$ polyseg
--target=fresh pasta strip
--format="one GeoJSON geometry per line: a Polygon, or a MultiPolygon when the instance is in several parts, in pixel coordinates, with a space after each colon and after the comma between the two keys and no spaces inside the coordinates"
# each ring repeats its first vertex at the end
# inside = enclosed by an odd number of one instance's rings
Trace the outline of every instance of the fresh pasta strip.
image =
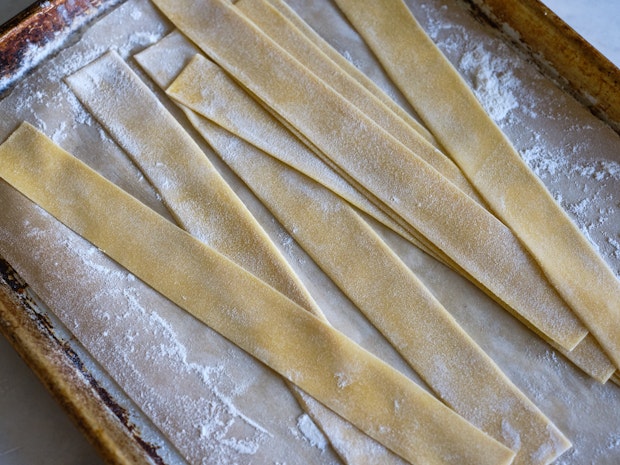
{"type": "MultiPolygon", "coordinates": [[[[187,230],[253,273],[259,278],[278,289],[279,282],[289,278],[280,272],[289,268],[285,261],[274,277],[271,263],[280,261],[279,253],[270,251],[272,246],[262,230],[235,196],[223,199],[220,192],[229,190],[202,152],[118,55],[111,52],[67,79],[70,86],[99,121],[116,139],[151,181],[172,213],[187,230]],[[105,93],[106,99],[99,98],[106,84],[113,84],[113,88],[105,93]],[[147,115],[158,123],[153,124],[138,115],[147,115]],[[214,215],[218,216],[217,221],[206,221],[214,215]]],[[[383,463],[403,463],[401,459],[292,384],[286,383],[300,404],[316,423],[322,426],[327,437],[347,463],[354,463],[360,452],[354,448],[360,444],[371,444],[359,450],[363,452],[373,451],[375,458],[383,463]],[[349,440],[343,443],[343,435],[349,440]]],[[[179,50],[188,49],[193,57],[195,49],[177,33],[170,37],[175,53],[165,59],[159,55],[157,62],[168,70],[172,69],[167,60],[175,58],[183,63],[179,50]]],[[[305,300],[298,295],[298,303],[318,316],[323,317],[309,294],[305,300]]]]}
{"type": "MultiPolygon", "coordinates": [[[[447,256],[439,249],[389,208],[362,184],[343,170],[320,150],[312,141],[284,118],[263,102],[246,87],[239,85],[240,89],[266,110],[277,122],[291,133],[308,148],[309,152],[305,150],[301,155],[312,154],[322,162],[324,166],[334,173],[365,199],[365,210],[374,210],[377,217],[384,218],[386,224],[426,252],[451,267],[462,270],[447,256]]],[[[322,175],[321,179],[326,178],[322,175]]]]}
{"type": "MultiPolygon", "coordinates": [[[[196,57],[187,64],[187,73],[182,72],[168,88],[167,93],[180,102],[257,147],[298,170],[324,185],[329,183],[322,182],[325,178],[321,170],[315,171],[299,164],[307,160],[298,156],[304,153],[304,145],[299,146],[296,139],[292,138],[290,143],[281,144],[280,137],[289,140],[290,134],[277,128],[259,106],[214,64],[201,56],[196,57]],[[269,130],[261,130],[263,124],[267,124],[269,130]]],[[[587,336],[571,351],[564,350],[543,335],[540,336],[548,342],[587,374],[602,383],[606,382],[615,368],[591,336],[587,336]]],[[[148,63],[144,62],[143,66],[147,71],[151,69],[156,74],[157,63],[166,62],[162,58],[148,63]]],[[[333,192],[342,192],[336,187],[332,187],[333,192]]],[[[347,197],[345,192],[342,197],[347,197]]]]}
{"type": "Polygon", "coordinates": [[[407,123],[428,141],[436,147],[440,148],[433,135],[421,124],[391,98],[371,79],[367,76],[335,49],[309,26],[287,3],[282,0],[268,0],[270,4],[292,23],[295,27],[334,62],[369,91],[385,105],[407,123]]]}
{"type": "MultiPolygon", "coordinates": [[[[179,76],[175,85],[168,88],[167,93],[178,101],[244,139],[304,173],[337,193],[361,210],[369,214],[435,258],[473,280],[466,272],[425,239],[406,223],[393,221],[398,218],[388,217],[370,203],[319,159],[314,156],[316,152],[308,149],[265,112],[263,108],[215,64],[201,55],[188,64],[188,71],[179,76]],[[211,92],[212,86],[205,83],[213,80],[226,87],[226,97],[220,92],[211,92]],[[228,111],[233,107],[238,110],[234,112],[228,111]],[[203,85],[197,86],[200,81],[203,85]]],[[[161,76],[160,68],[161,59],[152,59],[160,56],[161,48],[167,48],[173,54],[179,54],[174,49],[177,39],[171,44],[157,44],[137,57],[145,70],[153,76],[161,76]]],[[[496,299],[504,307],[511,308],[500,300],[496,299]]],[[[528,326],[532,327],[531,323],[525,322],[528,326]]]]}
{"type": "Polygon", "coordinates": [[[318,77],[352,103],[391,135],[427,162],[443,175],[476,201],[480,201],[479,196],[457,166],[452,161],[426,140],[400,117],[392,111],[355,79],[346,73],[286,18],[265,0],[238,0],[234,5],[264,32],[318,77]]]}
{"type": "MultiPolygon", "coordinates": [[[[346,463],[359,464],[366,463],[370,464],[377,463],[396,465],[401,465],[405,462],[398,456],[345,420],[299,389],[293,389],[292,391],[303,408],[320,427],[327,437],[333,447],[346,463]]],[[[196,54],[197,50],[179,32],[173,32],[157,44],[142,52],[135,57],[145,71],[164,89],[171,83],[173,77],[181,70],[188,59],[196,54]]],[[[307,151],[306,147],[284,130],[284,137],[291,137],[291,151],[307,151]]],[[[257,125],[255,121],[250,120],[240,124],[243,129],[255,128],[248,133],[256,136],[257,125]]],[[[258,104],[250,99],[252,105],[250,109],[244,108],[241,113],[245,116],[254,114],[253,108],[263,109],[258,104]]],[[[235,107],[235,100],[231,100],[224,106],[229,109],[235,107]]],[[[267,133],[268,140],[274,140],[277,134],[267,133]]],[[[343,181],[337,180],[336,185],[340,186],[343,181]]],[[[350,189],[350,191],[356,195],[357,191],[350,189]]],[[[312,158],[320,163],[320,159],[312,158]]],[[[282,127],[277,125],[278,130],[282,127]]],[[[225,125],[227,120],[223,119],[225,125]]]]}
{"type": "Polygon", "coordinates": [[[597,381],[603,384],[607,382],[616,371],[615,366],[603,351],[594,337],[589,333],[573,350],[567,351],[550,341],[546,341],[551,345],[569,360],[584,372],[597,381]]]}
{"type": "Polygon", "coordinates": [[[535,258],[552,284],[597,340],[616,368],[620,368],[620,282],[613,272],[521,158],[507,138],[489,116],[459,74],[427,35],[402,0],[380,3],[373,1],[337,0],[337,4],[366,41],[392,78],[449,154],[476,187],[496,215],[510,227],[535,258]]]}
{"type": "MultiPolygon", "coordinates": [[[[248,92],[228,77],[216,64],[208,60],[202,63],[202,77],[207,74],[213,79],[224,81],[230,86],[235,88],[235,102],[222,98],[219,94],[210,93],[211,98],[207,103],[204,99],[205,91],[199,91],[201,95],[188,93],[197,90],[192,87],[181,86],[177,98],[182,100],[185,104],[248,141],[272,153],[284,154],[280,159],[328,187],[361,210],[367,213],[387,226],[428,254],[475,282],[475,279],[407,223],[388,209],[382,207],[383,203],[367,191],[362,195],[353,186],[363,189],[356,181],[341,170],[329,159],[315,156],[321,152],[302,134],[266,106],[257,104],[257,99],[251,97],[248,92]],[[283,145],[282,143],[296,145],[298,150],[271,150],[270,147],[283,145]],[[237,113],[233,114],[227,111],[234,103],[244,108],[237,113]]],[[[151,58],[161,53],[160,48],[167,48],[171,54],[179,54],[176,50],[160,42],[137,56],[145,70],[162,67],[151,58]]],[[[154,79],[159,79],[163,73],[159,72],[150,73],[154,79]]],[[[168,89],[170,95],[174,98],[176,89],[168,89]]],[[[496,298],[499,303],[510,310],[510,306],[496,298]]],[[[165,66],[169,71],[173,67],[165,66]]],[[[478,283],[480,287],[484,289],[483,285],[478,283]]],[[[187,41],[181,37],[180,41],[187,41]]]]}
{"type": "MultiPolygon", "coordinates": [[[[444,254],[425,239],[397,216],[378,208],[370,202],[348,183],[355,181],[348,178],[342,171],[338,174],[334,171],[337,167],[332,164],[329,159],[317,159],[314,155],[318,150],[301,134],[265,106],[261,107],[268,112],[282,124],[274,126],[281,132],[283,125],[296,135],[298,140],[292,138],[299,147],[299,155],[310,154],[309,157],[298,156],[295,160],[288,160],[295,167],[315,178],[318,167],[321,174],[319,181],[332,189],[356,206],[384,224],[430,255],[463,274],[466,273],[444,254]],[[303,145],[299,144],[303,139],[303,145]]],[[[181,70],[188,60],[200,51],[178,31],[174,31],[161,40],[135,56],[140,65],[163,90],[181,70]]],[[[250,140],[255,140],[253,123],[248,125],[240,126],[244,132],[243,137],[251,136],[250,140]]],[[[256,113],[257,106],[256,101],[247,98],[249,93],[240,90],[244,100],[248,100],[252,109],[252,114],[256,113]]],[[[221,120],[220,124],[227,126],[231,121],[221,120]]],[[[241,114],[236,116],[242,119],[248,115],[241,114]]],[[[291,135],[287,133],[285,139],[291,139],[291,135]]],[[[234,132],[237,129],[228,128],[234,132]]],[[[216,113],[221,116],[221,112],[216,113]]]]}
{"type": "Polygon", "coordinates": [[[27,123],[23,123],[0,147],[0,177],[163,295],[227,338],[410,462],[469,464],[510,464],[515,454],[464,420],[405,377],[257,278],[162,217],[73,157],[27,123]]]}
{"type": "Polygon", "coordinates": [[[391,343],[437,395],[443,401],[466,419],[516,452],[515,464],[548,464],[568,449],[570,444],[560,431],[512,384],[495,364],[461,328],[454,319],[357,213],[348,204],[316,182],[290,168],[207,120],[194,117],[192,123],[230,167],[239,175],[311,257],[391,343]]]}
{"type": "Polygon", "coordinates": [[[369,190],[492,293],[497,296],[519,316],[562,347],[571,350],[588,332],[548,283],[536,263],[506,226],[452,184],[426,163],[395,140],[331,88],[317,78],[236,11],[231,5],[215,0],[154,0],[155,4],[208,55],[305,135],[336,164],[369,190]]]}
{"type": "MultiPolygon", "coordinates": [[[[110,52],[67,78],[68,84],[82,102],[128,154],[157,190],[173,216],[184,229],[282,293],[319,318],[324,318],[323,314],[289,265],[245,206],[211,164],[208,159],[192,139],[145,85],[115,52],[110,52]]],[[[312,410],[306,410],[315,421],[321,423],[333,422],[334,413],[323,407],[289,381],[288,386],[302,406],[311,406],[312,410]]]]}
{"type": "Polygon", "coordinates": [[[316,421],[321,429],[330,439],[330,443],[345,463],[360,465],[373,465],[377,464],[388,465],[405,465],[409,463],[362,432],[354,426],[329,410],[314,399],[306,395],[299,403],[308,411],[314,411],[318,409],[327,410],[332,413],[331,416],[325,414],[318,416],[316,421]]]}
{"type": "MultiPolygon", "coordinates": [[[[202,72],[206,73],[201,79],[215,80],[231,89],[227,100],[218,93],[211,93],[213,98],[207,102],[197,95],[194,99],[183,92],[186,101],[191,98],[196,104],[203,103],[200,107],[200,112],[223,127],[267,151],[281,154],[280,160],[320,182],[361,210],[367,213],[434,257],[441,259],[436,252],[421,242],[400,224],[396,222],[362,195],[304,144],[281,124],[265,109],[236,84],[214,63],[202,72]],[[232,107],[238,108],[238,112],[227,111],[232,107]]],[[[136,55],[136,60],[152,79],[165,90],[184,67],[199,51],[177,31],[166,37],[146,50],[136,55]]],[[[170,95],[174,96],[173,90],[170,95]]]]}
{"type": "Polygon", "coordinates": [[[66,82],[79,99],[126,152],[158,192],[171,214],[182,228],[248,270],[303,307],[320,316],[321,311],[290,266],[242,202],[217,171],[199,147],[118,54],[111,51],[66,78],[66,82]]]}
{"type": "MultiPolygon", "coordinates": [[[[601,383],[605,383],[615,370],[613,365],[592,336],[588,336],[571,351],[565,350],[546,338],[545,339],[583,371],[601,383]]],[[[280,0],[267,0],[291,21],[295,24],[299,31],[303,31],[316,45],[322,45],[321,50],[333,60],[337,60],[343,67],[347,65],[351,75],[359,75],[366,77],[319,37],[290,7],[280,0]]],[[[266,0],[241,0],[235,3],[237,7],[241,7],[246,14],[250,8],[252,12],[260,13],[266,0]]],[[[301,61],[306,65],[311,58],[309,57],[301,61]]],[[[268,16],[267,11],[262,11],[263,15],[268,16]]],[[[251,19],[255,20],[255,15],[250,15],[251,19]]],[[[285,44],[282,39],[278,43],[285,44]]],[[[380,96],[382,92],[374,94],[380,96]]],[[[360,78],[361,83],[365,81],[360,78]]],[[[288,41],[285,45],[292,42],[288,41]]]]}

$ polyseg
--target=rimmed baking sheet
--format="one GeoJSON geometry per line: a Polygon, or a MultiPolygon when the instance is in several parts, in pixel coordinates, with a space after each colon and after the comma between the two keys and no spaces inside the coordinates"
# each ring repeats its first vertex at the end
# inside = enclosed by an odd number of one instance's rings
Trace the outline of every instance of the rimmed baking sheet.
{"type": "MultiPolygon", "coordinates": [[[[247,418],[234,410],[245,403],[240,386],[250,386],[244,378],[222,369],[217,360],[211,360],[208,348],[219,337],[196,326],[194,320],[163,300],[90,247],[2,185],[2,198],[11,199],[11,208],[0,212],[0,255],[6,259],[3,288],[7,299],[1,313],[2,329],[77,418],[86,418],[82,425],[110,458],[120,462],[132,457],[162,463],[200,462],[201,457],[245,461],[256,460],[269,440],[269,419],[247,418]],[[219,410],[226,420],[242,429],[245,448],[221,440],[235,435],[230,428],[216,428],[213,419],[194,414],[198,407],[219,410]],[[80,395],[94,401],[93,411],[72,400],[80,395]],[[33,288],[12,285],[17,277],[9,262],[33,288]],[[152,350],[160,365],[155,369],[143,356],[152,350]],[[210,406],[200,404],[205,391],[218,401],[210,406]],[[124,441],[108,440],[108,434],[124,437],[124,441]],[[52,362],[59,359],[67,366],[66,371],[52,362]]],[[[461,2],[411,1],[407,2],[427,31],[463,74],[482,102],[528,162],[600,250],[617,274],[620,269],[620,167],[618,134],[541,74],[529,56],[513,50],[506,33],[479,22],[480,16],[461,2]]],[[[620,394],[616,385],[601,386],[588,379],[468,283],[383,230],[384,237],[509,376],[572,440],[576,447],[557,462],[567,465],[593,461],[600,464],[617,463],[620,458],[620,425],[612,413],[620,404],[620,394]]],[[[43,49],[59,51],[27,73],[34,60],[22,60],[13,76],[21,76],[4,95],[0,108],[7,116],[0,124],[0,139],[4,140],[22,119],[29,121],[56,141],[164,215],[168,215],[155,193],[119,148],[62,83],[61,79],[113,47],[140,73],[131,57],[169,33],[172,28],[146,0],[129,0],[79,31],[70,19],[61,29],[74,30],[74,37],[53,33],[60,47],[44,42],[43,49]]],[[[203,144],[205,150],[261,221],[320,302],[337,316],[336,308],[356,311],[245,188],[203,144]]],[[[402,103],[401,97],[330,2],[290,2],[340,51],[402,103]]],[[[295,411],[288,428],[296,448],[308,461],[335,462],[337,457],[309,429],[302,411],[295,411]]],[[[353,325],[340,315],[341,329],[360,341],[376,336],[362,319],[353,325]]],[[[45,8],[58,13],[66,2],[43,2],[25,18],[35,18],[45,8]]],[[[101,2],[85,3],[88,18],[108,6],[101,2]]],[[[12,31],[25,30],[29,19],[10,26],[12,31]]],[[[295,460],[283,450],[279,459],[295,460]]],[[[231,357],[244,358],[242,354],[231,352],[231,357]]]]}

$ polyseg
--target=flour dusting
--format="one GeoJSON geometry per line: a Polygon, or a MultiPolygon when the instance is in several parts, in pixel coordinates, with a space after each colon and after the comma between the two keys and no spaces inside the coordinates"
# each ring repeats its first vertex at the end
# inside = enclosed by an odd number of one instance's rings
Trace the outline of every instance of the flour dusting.
{"type": "Polygon", "coordinates": [[[297,422],[297,426],[300,432],[302,433],[304,438],[309,441],[311,445],[320,449],[325,450],[328,445],[328,441],[327,439],[317,426],[307,414],[302,414],[304,415],[299,416],[297,422]]]}

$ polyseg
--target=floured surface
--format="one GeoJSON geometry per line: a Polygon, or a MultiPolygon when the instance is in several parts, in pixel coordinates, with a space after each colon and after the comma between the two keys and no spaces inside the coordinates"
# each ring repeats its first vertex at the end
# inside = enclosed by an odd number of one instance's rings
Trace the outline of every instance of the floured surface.
{"type": "Polygon", "coordinates": [[[464,10],[441,7],[436,10],[430,7],[437,2],[421,4],[408,0],[408,5],[431,37],[461,73],[485,108],[510,139],[524,159],[541,179],[560,203],[600,251],[618,277],[620,273],[620,209],[617,202],[620,183],[620,159],[617,134],[564,93],[560,92],[521,56],[496,37],[497,33],[486,34],[464,10]]]}
{"type": "MultiPolygon", "coordinates": [[[[479,102],[471,89],[417,22],[403,2],[395,2],[384,5],[361,1],[335,0],[380,60],[395,82],[435,135],[446,151],[485,199],[491,211],[510,228],[531,254],[557,292],[588,329],[618,370],[620,363],[620,283],[614,274],[528,166],[479,102]],[[413,45],[416,53],[410,52],[413,45]]],[[[571,350],[558,339],[550,338],[562,347],[571,350]]],[[[459,225],[466,222],[458,217],[459,225]]]]}
{"type": "MultiPolygon", "coordinates": [[[[2,184],[0,188],[0,203],[12,207],[0,209],[0,254],[6,258],[148,416],[159,419],[158,426],[192,462],[200,464],[200,457],[211,457],[216,462],[259,462],[279,437],[287,440],[269,460],[290,463],[330,463],[338,460],[285,389],[258,368],[249,376],[236,368],[246,356],[231,345],[226,363],[212,357],[211,346],[229,344],[141,284],[80,239],[71,235],[2,184]],[[289,421],[275,425],[266,408],[256,408],[252,415],[242,413],[253,407],[243,394],[257,390],[289,407],[289,421]]],[[[617,135],[538,75],[534,69],[480,25],[458,4],[428,0],[408,3],[414,14],[459,70],[526,160],[592,240],[615,272],[620,273],[620,143],[617,135]]],[[[620,459],[620,419],[615,413],[620,407],[620,389],[611,384],[601,386],[587,378],[467,282],[385,230],[376,226],[430,289],[506,373],[574,443],[574,448],[558,460],[557,464],[616,464],[620,459]]],[[[1,102],[0,140],[4,140],[23,119],[31,122],[62,146],[166,216],[167,214],[156,194],[124,155],[60,80],[113,47],[132,64],[131,56],[159,39],[172,29],[145,0],[132,0],[89,29],[80,42],[37,70],[1,102]]],[[[213,161],[240,194],[307,285],[334,325],[359,341],[377,339],[376,331],[362,317],[352,326],[349,320],[356,310],[214,155],[213,161]]],[[[385,86],[389,84],[354,33],[346,25],[333,5],[295,0],[291,4],[349,59],[385,86]]],[[[404,363],[393,353],[390,361],[406,371],[404,363]]]]}
{"type": "MultiPolygon", "coordinates": [[[[270,458],[262,454],[268,447],[276,447],[281,442],[275,438],[293,440],[298,434],[295,418],[303,414],[288,390],[268,369],[256,364],[243,352],[169,302],[76,236],[18,196],[3,183],[2,200],[23,208],[13,217],[3,215],[2,222],[20,228],[24,227],[22,217],[29,209],[28,237],[23,237],[21,244],[30,250],[30,257],[36,257],[41,266],[36,275],[22,274],[29,282],[46,284],[36,288],[42,299],[50,305],[64,322],[139,406],[170,439],[191,463],[201,463],[201,457],[212,457],[216,462],[225,463],[235,457],[242,461],[270,458]],[[283,407],[291,416],[288,424],[263,412],[283,407]]],[[[288,460],[297,460],[299,451],[309,462],[322,456],[329,461],[329,454],[301,441],[293,441],[302,448],[289,455],[288,460]]],[[[29,258],[7,253],[6,257],[14,264],[29,258]]]]}

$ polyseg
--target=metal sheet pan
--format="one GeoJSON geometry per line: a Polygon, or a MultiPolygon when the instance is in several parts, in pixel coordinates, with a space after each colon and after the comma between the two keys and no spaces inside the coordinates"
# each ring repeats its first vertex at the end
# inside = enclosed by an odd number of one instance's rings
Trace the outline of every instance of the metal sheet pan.
{"type": "Polygon", "coordinates": [[[77,426],[82,430],[104,459],[112,463],[163,463],[155,446],[144,439],[130,417],[126,403],[103,385],[100,377],[95,376],[90,368],[94,363],[62,329],[60,324],[32,292],[28,285],[24,282],[4,259],[0,259],[0,330],[65,410],[77,426]]]}
{"type": "Polygon", "coordinates": [[[524,0],[517,2],[507,2],[500,0],[467,0],[477,8],[479,15],[507,35],[511,40],[528,53],[546,75],[552,78],[593,112],[616,130],[620,132],[620,70],[541,2],[537,0],[524,0]]]}
{"type": "MultiPolygon", "coordinates": [[[[6,261],[0,257],[0,329],[97,447],[104,457],[112,463],[167,463],[157,449],[162,445],[143,438],[126,406],[128,401],[105,386],[102,380],[93,375],[92,368],[96,364],[62,328],[6,261]]],[[[620,128],[620,104],[620,71],[536,0],[507,5],[503,2],[492,0],[471,0],[473,7],[482,20],[491,22],[514,42],[518,42],[542,70],[576,95],[598,116],[618,132],[620,128]]],[[[115,0],[56,0],[39,2],[0,28],[0,92],[10,92],[12,86],[38,64],[70,42],[92,21],[121,1],[115,0]]]]}

